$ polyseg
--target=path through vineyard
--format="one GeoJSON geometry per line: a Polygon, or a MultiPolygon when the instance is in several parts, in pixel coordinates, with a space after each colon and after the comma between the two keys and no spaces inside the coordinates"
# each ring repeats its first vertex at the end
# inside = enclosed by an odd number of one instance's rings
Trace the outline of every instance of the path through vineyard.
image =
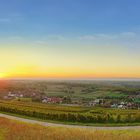
{"type": "Polygon", "coordinates": [[[0,113],[0,117],[2,117],[14,120],[25,122],[27,123],[38,124],[45,126],[54,126],[61,127],[76,128],[90,129],[105,130],[117,130],[132,129],[140,129],[140,126],[128,126],[114,127],[103,127],[91,126],[87,126],[73,125],[67,125],[63,124],[51,123],[40,121],[22,118],[8,115],[0,113]]]}

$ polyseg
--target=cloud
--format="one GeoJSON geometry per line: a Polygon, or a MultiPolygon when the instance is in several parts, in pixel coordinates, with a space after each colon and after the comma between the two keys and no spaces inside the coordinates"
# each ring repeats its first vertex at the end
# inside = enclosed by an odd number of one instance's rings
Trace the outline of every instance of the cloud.
{"type": "Polygon", "coordinates": [[[61,35],[49,35],[45,38],[48,40],[63,40],[65,38],[61,35]]]}
{"type": "Polygon", "coordinates": [[[8,38],[10,39],[8,40],[19,41],[17,40],[21,40],[25,39],[21,36],[13,36],[8,38]]]}
{"type": "Polygon", "coordinates": [[[36,40],[35,42],[34,40],[34,44],[44,46],[48,45],[47,41],[41,40],[36,40]]]}
{"type": "Polygon", "coordinates": [[[105,39],[114,39],[118,36],[115,35],[103,34],[95,34],[91,35],[86,35],[78,37],[80,40],[92,40],[105,39]]]}
{"type": "Polygon", "coordinates": [[[13,14],[9,15],[5,17],[0,17],[0,23],[5,23],[3,24],[7,23],[10,23],[22,21],[24,20],[23,16],[22,16],[18,14],[13,14]]]}
{"type": "Polygon", "coordinates": [[[19,35],[15,36],[8,36],[4,37],[6,36],[1,36],[0,40],[0,44],[15,44],[20,43],[25,41],[24,37],[23,37],[19,35]]]}
{"type": "Polygon", "coordinates": [[[86,35],[78,37],[78,39],[83,40],[92,40],[97,39],[95,35],[86,35]]]}
{"type": "Polygon", "coordinates": [[[123,33],[115,34],[100,34],[86,35],[78,37],[78,39],[83,40],[111,40],[125,38],[132,38],[136,37],[137,34],[134,32],[121,32],[123,33]]]}
{"type": "Polygon", "coordinates": [[[44,36],[38,40],[34,41],[35,44],[42,45],[47,45],[49,41],[55,41],[64,40],[65,38],[61,35],[46,35],[48,36],[44,36]]]}
{"type": "Polygon", "coordinates": [[[122,37],[129,37],[127,38],[135,37],[137,34],[134,32],[124,32],[119,35],[122,37]]]}

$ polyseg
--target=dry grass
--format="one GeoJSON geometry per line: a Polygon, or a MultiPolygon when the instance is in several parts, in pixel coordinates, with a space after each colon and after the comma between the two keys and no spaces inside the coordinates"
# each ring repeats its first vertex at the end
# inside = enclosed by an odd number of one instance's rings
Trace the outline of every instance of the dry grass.
{"type": "Polygon", "coordinates": [[[140,130],[125,130],[119,131],[121,130],[113,131],[103,131],[95,130],[77,129],[57,127],[45,127],[38,125],[33,125],[11,120],[4,118],[0,118],[0,140],[119,140],[140,140],[140,130]]]}

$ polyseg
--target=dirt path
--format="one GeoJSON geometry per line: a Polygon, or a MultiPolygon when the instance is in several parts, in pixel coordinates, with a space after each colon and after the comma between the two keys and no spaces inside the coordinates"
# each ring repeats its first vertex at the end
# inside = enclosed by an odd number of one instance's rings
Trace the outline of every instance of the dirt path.
{"type": "Polygon", "coordinates": [[[4,114],[1,114],[0,112],[0,117],[8,118],[9,119],[16,120],[28,123],[37,124],[39,124],[43,126],[55,126],[59,127],[57,126],[61,127],[74,128],[80,128],[91,129],[106,130],[117,130],[132,129],[140,129],[140,126],[130,126],[116,127],[103,127],[89,126],[72,125],[59,124],[53,123],[44,122],[35,120],[28,119],[17,117],[4,114]]]}

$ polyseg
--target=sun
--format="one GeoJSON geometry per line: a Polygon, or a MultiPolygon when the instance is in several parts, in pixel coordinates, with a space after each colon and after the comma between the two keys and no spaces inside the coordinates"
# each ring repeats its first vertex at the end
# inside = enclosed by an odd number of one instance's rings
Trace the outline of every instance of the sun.
{"type": "Polygon", "coordinates": [[[5,74],[0,72],[0,78],[4,78],[5,76],[5,74]]]}

